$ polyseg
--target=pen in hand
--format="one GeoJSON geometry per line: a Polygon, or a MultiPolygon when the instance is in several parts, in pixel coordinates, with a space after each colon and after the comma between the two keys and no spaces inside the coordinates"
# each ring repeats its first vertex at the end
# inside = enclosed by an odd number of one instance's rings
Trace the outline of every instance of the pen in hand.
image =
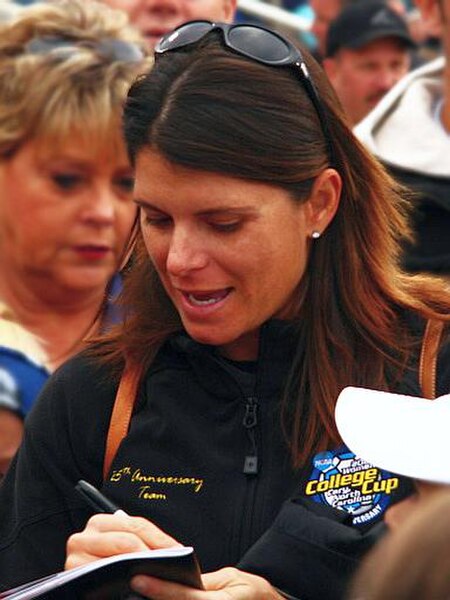
{"type": "Polygon", "coordinates": [[[75,487],[77,491],[88,503],[95,510],[101,513],[118,514],[126,515],[127,513],[121,509],[92,485],[84,480],[79,480],[75,487]]]}

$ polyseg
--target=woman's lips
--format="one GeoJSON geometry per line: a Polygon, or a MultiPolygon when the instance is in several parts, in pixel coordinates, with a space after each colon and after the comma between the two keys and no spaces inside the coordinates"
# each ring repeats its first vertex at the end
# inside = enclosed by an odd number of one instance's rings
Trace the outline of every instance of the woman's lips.
{"type": "Polygon", "coordinates": [[[224,288],[224,289],[207,292],[182,292],[184,296],[188,301],[188,302],[194,306],[207,306],[216,304],[226,298],[230,292],[232,288],[224,288]]]}
{"type": "Polygon", "coordinates": [[[226,302],[229,296],[232,291],[231,287],[208,291],[196,291],[178,290],[181,295],[182,303],[184,312],[193,315],[204,315],[217,310],[226,302]]]}
{"type": "Polygon", "coordinates": [[[86,245],[81,245],[74,248],[75,252],[86,260],[92,261],[96,261],[101,260],[111,252],[111,248],[108,246],[86,245]]]}

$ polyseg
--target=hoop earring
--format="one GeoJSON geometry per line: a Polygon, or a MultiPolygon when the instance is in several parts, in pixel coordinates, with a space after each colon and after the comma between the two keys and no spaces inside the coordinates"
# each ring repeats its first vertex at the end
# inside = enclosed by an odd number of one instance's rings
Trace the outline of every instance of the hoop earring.
{"type": "Polygon", "coordinates": [[[316,230],[312,232],[311,237],[313,239],[317,239],[321,237],[321,232],[320,232],[316,230]]]}

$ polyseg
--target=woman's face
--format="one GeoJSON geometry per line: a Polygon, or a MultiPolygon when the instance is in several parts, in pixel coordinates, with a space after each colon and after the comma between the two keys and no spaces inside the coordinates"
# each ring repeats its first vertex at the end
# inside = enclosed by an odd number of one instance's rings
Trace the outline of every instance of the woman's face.
{"type": "Polygon", "coordinates": [[[307,211],[304,206],[294,202],[286,191],[274,186],[215,173],[193,170],[171,163],[154,151],[145,150],[138,155],[136,167],[135,199],[141,210],[141,228],[149,255],[167,292],[177,309],[188,333],[197,341],[218,346],[224,354],[237,360],[250,360],[256,358],[258,339],[258,327],[271,316],[288,317],[293,294],[305,270],[308,253],[307,211]]]}
{"type": "Polygon", "coordinates": [[[95,291],[104,288],[106,282],[116,269],[135,214],[135,208],[132,202],[132,172],[123,147],[114,148],[96,147],[80,137],[70,137],[67,143],[54,148],[34,140],[24,143],[12,157],[0,162],[0,245],[3,280],[18,278],[39,294],[55,294],[57,289],[71,293],[95,291]]]}

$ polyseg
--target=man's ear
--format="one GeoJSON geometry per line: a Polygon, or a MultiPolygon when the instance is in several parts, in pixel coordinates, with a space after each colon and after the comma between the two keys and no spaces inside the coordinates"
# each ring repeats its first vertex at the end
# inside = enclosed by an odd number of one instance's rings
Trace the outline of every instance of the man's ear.
{"type": "Polygon", "coordinates": [[[427,27],[433,31],[438,32],[442,35],[442,20],[443,22],[442,8],[438,0],[414,0],[417,7],[420,11],[423,20],[427,27]]]}
{"type": "Polygon", "coordinates": [[[327,57],[329,58],[324,58],[322,62],[322,66],[326,74],[332,83],[335,77],[336,71],[336,62],[335,58],[331,57],[327,57]]]}
{"type": "Polygon", "coordinates": [[[324,232],[334,217],[338,209],[341,195],[342,185],[342,180],[340,175],[335,169],[327,168],[316,178],[309,198],[305,205],[305,211],[308,234],[311,237],[314,231],[320,234],[324,232]]]}

